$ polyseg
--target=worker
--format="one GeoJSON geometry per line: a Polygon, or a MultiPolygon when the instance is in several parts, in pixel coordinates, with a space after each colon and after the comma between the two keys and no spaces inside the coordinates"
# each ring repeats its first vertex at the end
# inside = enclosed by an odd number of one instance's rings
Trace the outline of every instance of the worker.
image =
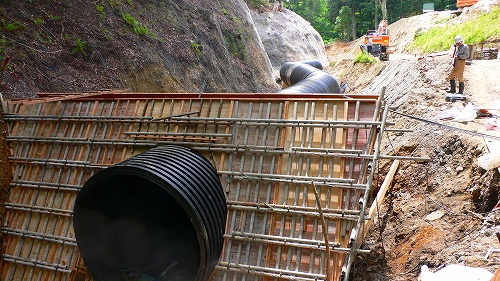
{"type": "Polygon", "coordinates": [[[386,34],[387,25],[387,21],[386,20],[382,20],[379,24],[377,32],[381,34],[386,34]]]}
{"type": "Polygon", "coordinates": [[[464,79],[463,75],[465,67],[466,61],[465,61],[469,56],[469,50],[467,45],[465,44],[463,39],[461,35],[457,35],[454,39],[455,44],[454,45],[454,50],[452,64],[453,62],[453,67],[448,77],[450,81],[450,89],[446,92],[451,93],[456,93],[456,83],[455,79],[459,80],[459,90],[458,94],[464,95],[464,79]]]}
{"type": "Polygon", "coordinates": [[[370,55],[371,54],[372,46],[373,46],[373,42],[371,38],[369,37],[371,36],[367,36],[367,51],[370,55]]]}

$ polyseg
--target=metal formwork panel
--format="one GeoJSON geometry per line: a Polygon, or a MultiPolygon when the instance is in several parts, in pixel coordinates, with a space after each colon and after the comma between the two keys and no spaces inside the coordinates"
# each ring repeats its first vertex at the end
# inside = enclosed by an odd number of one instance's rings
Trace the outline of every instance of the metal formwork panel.
{"type": "Polygon", "coordinates": [[[99,170],[120,162],[147,149],[164,144],[177,144],[189,146],[205,155],[218,171],[228,204],[228,214],[223,253],[211,280],[327,280],[339,280],[346,256],[357,252],[349,247],[349,238],[352,227],[359,227],[360,215],[358,200],[369,188],[366,183],[366,164],[374,159],[372,153],[377,128],[381,125],[377,115],[378,96],[330,97],[315,95],[290,96],[254,95],[205,95],[202,99],[189,94],[127,94],[88,99],[61,98],[57,100],[9,101],[5,119],[9,128],[8,144],[11,148],[10,160],[14,174],[3,232],[5,251],[2,257],[2,280],[89,280],[73,236],[72,211],[77,192],[89,177],[99,170]],[[323,212],[318,212],[318,200],[323,212]]]}

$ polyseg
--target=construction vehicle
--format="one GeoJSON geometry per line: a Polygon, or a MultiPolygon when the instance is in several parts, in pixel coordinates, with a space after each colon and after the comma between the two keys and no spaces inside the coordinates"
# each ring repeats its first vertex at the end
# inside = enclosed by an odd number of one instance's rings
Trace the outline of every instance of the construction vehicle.
{"type": "Polygon", "coordinates": [[[457,8],[462,9],[465,7],[471,6],[478,2],[478,0],[457,0],[456,3],[457,8]]]}
{"type": "Polygon", "coordinates": [[[390,37],[387,31],[387,20],[382,20],[379,25],[377,30],[368,30],[364,38],[364,44],[361,46],[363,51],[365,51],[375,57],[379,57],[380,61],[385,61],[389,60],[389,55],[388,50],[390,43],[390,37]]]}

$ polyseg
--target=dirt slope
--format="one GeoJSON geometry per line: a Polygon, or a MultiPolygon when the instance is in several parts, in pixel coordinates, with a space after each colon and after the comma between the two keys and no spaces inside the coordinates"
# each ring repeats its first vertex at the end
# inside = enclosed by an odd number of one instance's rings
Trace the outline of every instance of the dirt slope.
{"type": "Polygon", "coordinates": [[[39,92],[77,92],[116,88],[139,92],[236,92],[272,92],[280,89],[272,79],[271,65],[256,31],[246,3],[240,0],[223,1],[217,0],[116,1],[10,1],[0,4],[0,60],[2,65],[6,58],[11,57],[6,70],[0,72],[0,89],[5,98],[29,96],[39,92]]]}
{"type": "MultiPolygon", "coordinates": [[[[372,255],[359,256],[353,270],[355,280],[418,280],[421,265],[428,264],[431,271],[448,264],[459,264],[476,267],[482,267],[494,272],[498,267],[500,256],[485,257],[489,248],[500,248],[500,243],[495,234],[500,231],[500,214],[491,211],[499,199],[500,185],[500,176],[497,169],[486,171],[478,166],[476,159],[489,151],[485,139],[472,132],[477,132],[500,136],[499,132],[486,131],[484,124],[487,118],[478,118],[471,122],[462,123],[449,120],[436,120],[436,116],[451,108],[456,107],[461,110],[466,106],[466,102],[449,103],[444,100],[444,89],[448,84],[446,79],[450,66],[450,57],[446,55],[434,57],[400,53],[408,43],[407,38],[413,38],[412,32],[429,26],[431,16],[424,15],[405,19],[389,26],[396,50],[389,62],[379,62],[374,65],[353,65],[351,59],[359,50],[357,41],[327,47],[330,61],[336,61],[336,66],[329,70],[342,80],[348,82],[356,93],[380,93],[385,86],[385,101],[394,109],[389,115],[389,120],[396,123],[395,128],[412,129],[410,133],[390,132],[384,138],[382,150],[385,155],[408,155],[431,158],[429,162],[402,161],[389,191],[363,246],[372,250],[372,255]],[[467,133],[459,129],[472,131],[467,133]]],[[[500,60],[474,61],[466,67],[465,74],[467,100],[479,108],[500,107],[494,101],[500,99],[500,60]]],[[[386,160],[380,162],[375,186],[379,186],[392,162],[386,160]]],[[[432,20],[448,16],[437,13],[432,16],[432,20]]]]}

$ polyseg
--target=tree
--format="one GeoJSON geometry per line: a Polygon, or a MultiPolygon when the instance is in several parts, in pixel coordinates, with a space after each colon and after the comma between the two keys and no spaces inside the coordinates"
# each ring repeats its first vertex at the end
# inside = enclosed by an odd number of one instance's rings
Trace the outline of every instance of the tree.
{"type": "MultiPolygon", "coordinates": [[[[353,40],[365,33],[369,29],[376,29],[379,23],[378,14],[381,14],[381,19],[387,20],[389,24],[395,22],[401,18],[417,15],[422,13],[423,3],[429,2],[429,0],[415,0],[411,1],[401,0],[284,0],[285,7],[295,12],[311,23],[311,25],[322,35],[324,42],[330,42],[336,39],[340,39],[344,41],[353,40]]],[[[446,6],[455,4],[455,0],[433,0],[436,10],[444,10],[446,6]]]]}
{"type": "MultiPolygon", "coordinates": [[[[283,0],[285,7],[295,12],[311,23],[311,24],[321,35],[324,42],[330,42],[336,39],[340,39],[344,41],[353,40],[362,35],[369,29],[376,29],[380,21],[377,16],[380,12],[381,19],[385,19],[389,24],[397,21],[403,17],[409,17],[423,13],[422,10],[423,3],[429,2],[429,0],[415,0],[411,1],[401,0],[283,0]]],[[[449,5],[454,5],[456,0],[433,0],[436,10],[444,10],[449,5]]]]}
{"type": "Polygon", "coordinates": [[[350,7],[348,6],[342,6],[336,19],[335,24],[335,28],[337,32],[341,35],[341,39],[344,41],[349,41],[349,40],[351,33],[352,19],[351,14],[352,16],[352,11],[350,7]]]}
{"type": "Polygon", "coordinates": [[[387,16],[387,0],[378,0],[378,2],[380,5],[382,13],[382,20],[386,20],[388,19],[387,16]]]}
{"type": "Polygon", "coordinates": [[[336,19],[336,18],[339,14],[340,9],[342,6],[340,1],[336,0],[328,0],[327,4],[328,10],[328,19],[333,23],[335,23],[336,19]]]}

